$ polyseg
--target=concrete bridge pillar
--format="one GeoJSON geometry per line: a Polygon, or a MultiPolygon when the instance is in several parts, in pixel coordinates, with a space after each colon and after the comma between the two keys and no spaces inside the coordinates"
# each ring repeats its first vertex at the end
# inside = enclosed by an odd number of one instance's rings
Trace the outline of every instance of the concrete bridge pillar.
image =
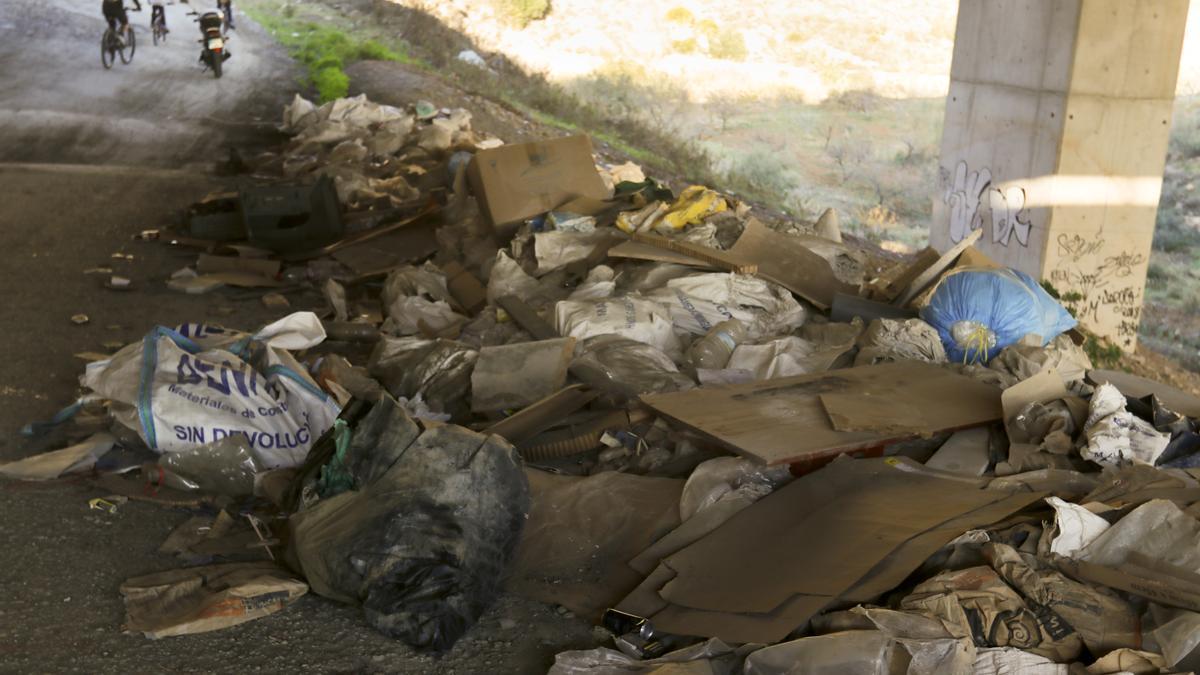
{"type": "Polygon", "coordinates": [[[938,192],[934,201],[931,243],[943,251],[975,229],[984,229],[979,246],[995,260],[1049,282],[1064,295],[1084,325],[1127,350],[1135,346],[1156,211],[1160,192],[1189,0],[960,0],[951,76],[942,141],[938,192]]]}

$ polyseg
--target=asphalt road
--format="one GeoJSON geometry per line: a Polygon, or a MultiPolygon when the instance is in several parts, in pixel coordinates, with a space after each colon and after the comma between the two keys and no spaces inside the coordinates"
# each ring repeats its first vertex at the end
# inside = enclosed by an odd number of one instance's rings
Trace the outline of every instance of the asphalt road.
{"type": "MultiPolygon", "coordinates": [[[[256,300],[225,295],[187,296],[166,289],[169,272],[195,260],[193,254],[133,239],[138,232],[171,224],[181,208],[213,189],[229,187],[231,179],[216,177],[211,170],[232,145],[249,153],[279,140],[271,126],[296,87],[298,71],[275,44],[245,17],[239,17],[224,78],[216,80],[196,63],[198,32],[181,5],[168,6],[169,41],[155,48],[149,39],[149,11],[131,14],[140,43],[132,64],[101,68],[98,43],[104,27],[99,0],[6,0],[0,13],[0,318],[0,462],[64,443],[54,435],[35,443],[17,432],[28,421],[45,419],[76,397],[84,363],[74,353],[103,350],[106,342],[135,340],[155,325],[204,320],[247,329],[276,318],[256,300]],[[133,280],[134,290],[119,292],[103,288],[104,275],[87,272],[103,266],[133,280]],[[81,312],[90,320],[77,326],[70,319],[81,312]]],[[[558,650],[592,645],[587,623],[565,619],[545,605],[506,595],[450,655],[438,660],[414,654],[402,644],[378,635],[363,623],[358,610],[308,595],[281,613],[225,631],[153,641],[120,632],[123,611],[116,587],[131,576],[179,567],[178,561],[155,551],[167,533],[191,514],[183,510],[130,502],[111,515],[88,509],[87,499],[101,494],[79,481],[34,484],[0,481],[0,672],[277,672],[542,673],[558,650]]]]}

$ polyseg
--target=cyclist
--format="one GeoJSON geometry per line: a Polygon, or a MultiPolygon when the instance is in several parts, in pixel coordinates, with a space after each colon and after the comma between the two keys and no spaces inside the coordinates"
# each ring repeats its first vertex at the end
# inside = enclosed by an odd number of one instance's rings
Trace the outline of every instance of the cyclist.
{"type": "Polygon", "coordinates": [[[119,40],[123,40],[124,33],[130,29],[128,17],[124,5],[124,0],[102,0],[102,11],[110,29],[116,34],[119,40]]]}
{"type": "Polygon", "coordinates": [[[152,12],[150,20],[150,25],[153,30],[156,21],[161,17],[162,25],[164,31],[170,33],[166,26],[165,11],[165,0],[150,0],[152,8],[152,12]]]}

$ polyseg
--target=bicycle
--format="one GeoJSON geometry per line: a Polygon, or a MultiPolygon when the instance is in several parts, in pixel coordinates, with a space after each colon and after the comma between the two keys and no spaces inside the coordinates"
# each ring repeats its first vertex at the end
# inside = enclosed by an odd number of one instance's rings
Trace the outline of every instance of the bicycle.
{"type": "Polygon", "coordinates": [[[154,45],[158,45],[160,41],[164,42],[167,38],[168,31],[166,27],[165,12],[165,8],[152,19],[152,37],[154,45]]]}
{"type": "Polygon", "coordinates": [[[101,61],[105,69],[110,69],[114,63],[118,54],[123,64],[127,65],[132,62],[136,46],[135,33],[131,24],[126,24],[123,28],[126,35],[126,40],[122,40],[117,32],[110,27],[105,30],[101,42],[101,61]]]}

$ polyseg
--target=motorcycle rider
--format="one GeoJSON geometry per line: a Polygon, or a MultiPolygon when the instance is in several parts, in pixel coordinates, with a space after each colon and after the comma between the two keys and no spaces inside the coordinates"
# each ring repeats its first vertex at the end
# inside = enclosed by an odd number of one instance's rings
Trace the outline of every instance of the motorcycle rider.
{"type": "Polygon", "coordinates": [[[102,13],[107,22],[109,27],[123,43],[123,35],[130,29],[128,17],[124,5],[124,0],[102,0],[102,13]]]}

